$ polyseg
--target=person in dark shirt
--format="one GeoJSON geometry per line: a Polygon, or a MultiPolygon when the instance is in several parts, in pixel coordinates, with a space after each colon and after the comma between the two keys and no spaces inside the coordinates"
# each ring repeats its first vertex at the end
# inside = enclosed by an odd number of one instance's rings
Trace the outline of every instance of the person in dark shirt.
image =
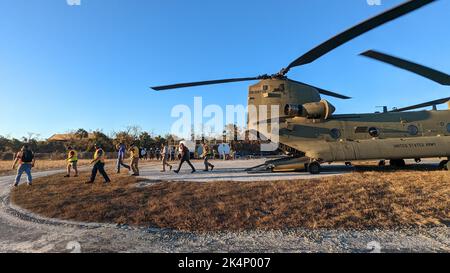
{"type": "Polygon", "coordinates": [[[19,168],[18,168],[16,177],[13,186],[16,187],[19,185],[20,180],[23,173],[24,171],[27,175],[27,181],[29,186],[33,185],[32,184],[32,180],[31,169],[34,167],[35,163],[34,153],[31,150],[28,145],[24,145],[18,153],[16,154],[12,169],[16,169],[15,168],[18,162],[19,164],[19,168]]]}
{"type": "Polygon", "coordinates": [[[175,157],[176,151],[175,147],[172,147],[170,153],[170,159],[171,161],[175,161],[175,157]]]}
{"type": "Polygon", "coordinates": [[[195,168],[190,161],[190,152],[188,148],[182,143],[180,143],[179,152],[180,150],[180,162],[177,170],[174,170],[175,173],[179,173],[183,163],[185,162],[190,166],[192,170],[191,173],[197,172],[195,168]]]}
{"type": "Polygon", "coordinates": [[[125,157],[126,151],[126,146],[124,143],[120,142],[116,147],[117,151],[118,149],[117,166],[117,173],[120,173],[120,168],[121,166],[125,167],[129,171],[131,170],[130,166],[124,163],[123,161],[125,157]]]}

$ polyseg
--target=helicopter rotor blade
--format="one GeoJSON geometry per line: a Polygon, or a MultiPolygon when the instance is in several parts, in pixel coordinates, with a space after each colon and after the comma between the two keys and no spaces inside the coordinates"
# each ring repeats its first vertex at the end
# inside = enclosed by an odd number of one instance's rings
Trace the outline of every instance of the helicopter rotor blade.
{"type": "Polygon", "coordinates": [[[156,91],[161,91],[165,90],[183,88],[196,86],[211,85],[225,83],[239,82],[246,81],[258,80],[266,78],[268,78],[268,76],[265,75],[261,76],[254,77],[240,78],[235,78],[229,79],[213,80],[196,82],[184,83],[183,83],[161,86],[152,87],[150,88],[156,91]]]}
{"type": "Polygon", "coordinates": [[[361,35],[384,24],[420,8],[437,0],[408,0],[408,1],[367,20],[339,34],[319,45],[295,60],[291,64],[285,69],[281,72],[285,74],[293,67],[304,65],[312,62],[336,48],[361,35]]]}
{"type": "Polygon", "coordinates": [[[444,73],[428,67],[415,63],[396,57],[383,53],[371,50],[365,52],[360,54],[360,55],[380,61],[414,73],[422,76],[438,83],[445,85],[450,86],[450,75],[444,73]]]}
{"type": "Polygon", "coordinates": [[[311,87],[317,89],[317,91],[321,94],[337,98],[344,99],[351,99],[351,97],[330,91],[320,88],[314,86],[301,82],[289,79],[289,81],[290,81],[311,87]]]}
{"type": "Polygon", "coordinates": [[[401,112],[411,110],[413,110],[430,106],[434,106],[445,103],[449,101],[450,101],[450,97],[446,97],[448,98],[444,98],[432,101],[419,104],[407,107],[396,109],[389,111],[390,112],[401,112]]]}

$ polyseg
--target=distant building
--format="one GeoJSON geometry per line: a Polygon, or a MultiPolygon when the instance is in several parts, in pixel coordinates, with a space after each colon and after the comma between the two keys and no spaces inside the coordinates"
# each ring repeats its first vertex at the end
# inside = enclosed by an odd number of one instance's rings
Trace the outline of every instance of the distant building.
{"type": "MultiPolygon", "coordinates": [[[[55,134],[51,136],[51,137],[47,139],[50,142],[67,142],[80,139],[76,134],[72,133],[68,133],[64,134],[55,134]]],[[[96,136],[92,133],[88,133],[88,137],[83,139],[94,139],[95,137],[96,136]]]]}

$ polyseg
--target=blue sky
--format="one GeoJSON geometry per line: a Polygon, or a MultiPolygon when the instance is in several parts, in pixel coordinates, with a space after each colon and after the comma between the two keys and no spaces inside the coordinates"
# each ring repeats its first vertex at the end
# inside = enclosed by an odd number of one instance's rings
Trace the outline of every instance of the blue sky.
{"type": "MultiPolygon", "coordinates": [[[[101,129],[106,132],[123,129],[129,125],[139,125],[142,129],[160,133],[168,132],[174,119],[170,117],[171,108],[179,103],[193,105],[193,96],[202,96],[204,104],[246,104],[247,88],[252,82],[192,88],[159,93],[150,90],[148,86],[200,80],[254,76],[265,73],[274,73],[314,46],[359,22],[402,2],[402,0],[382,0],[382,6],[369,6],[365,0],[294,0],[290,1],[242,0],[213,1],[205,0],[81,0],[81,6],[68,6],[65,0],[0,0],[0,134],[21,137],[30,132],[39,133],[44,139],[54,133],[78,128],[101,129]]],[[[293,69],[288,77],[355,97],[346,101],[329,98],[340,113],[355,112],[374,112],[376,105],[403,106],[449,96],[449,88],[392,67],[358,56],[363,50],[376,49],[425,64],[450,74],[450,24],[449,19],[450,1],[441,0],[368,33],[335,50],[312,64],[293,69]]]]}

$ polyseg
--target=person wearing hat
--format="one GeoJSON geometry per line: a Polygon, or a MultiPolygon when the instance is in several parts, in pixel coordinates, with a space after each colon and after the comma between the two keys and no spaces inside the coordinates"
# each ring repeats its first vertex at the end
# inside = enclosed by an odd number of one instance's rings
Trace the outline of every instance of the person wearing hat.
{"type": "Polygon", "coordinates": [[[91,164],[94,164],[93,167],[91,175],[90,180],[84,183],[89,184],[94,183],[97,173],[98,171],[102,175],[105,181],[105,183],[107,183],[111,182],[104,168],[105,164],[105,160],[106,156],[104,151],[99,144],[95,144],[95,151],[93,161],[92,159],[91,164]]]}
{"type": "Polygon", "coordinates": [[[133,143],[130,148],[129,150],[131,157],[131,168],[133,171],[133,176],[139,176],[139,166],[138,168],[139,161],[140,155],[139,157],[140,151],[141,150],[137,147],[136,143],[133,143]]]}
{"type": "Polygon", "coordinates": [[[78,168],[77,170],[78,155],[77,151],[70,146],[66,149],[68,149],[67,164],[67,175],[64,177],[70,177],[72,167],[75,172],[75,173],[74,177],[78,177],[78,168]]]}

